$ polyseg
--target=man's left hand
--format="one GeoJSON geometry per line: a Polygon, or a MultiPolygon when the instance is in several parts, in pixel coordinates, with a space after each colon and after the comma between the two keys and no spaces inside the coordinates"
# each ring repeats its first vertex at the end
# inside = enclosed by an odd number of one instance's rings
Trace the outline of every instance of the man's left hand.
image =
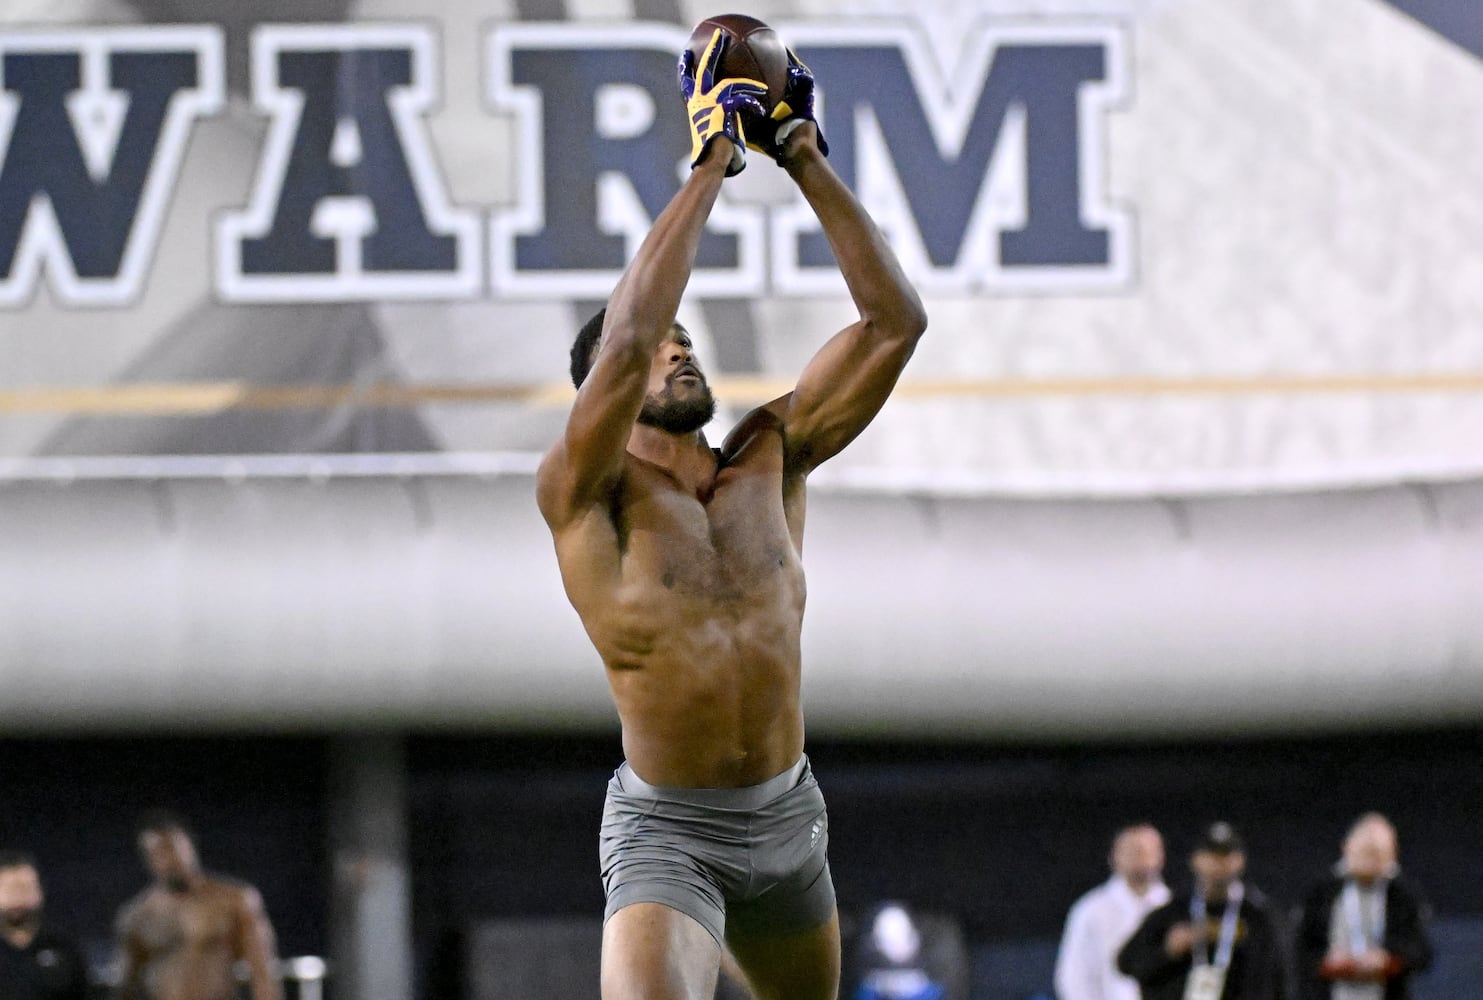
{"type": "Polygon", "coordinates": [[[816,80],[807,66],[790,47],[787,51],[789,64],[788,81],[784,94],[767,118],[755,120],[748,116],[747,123],[748,146],[768,155],[782,165],[798,150],[798,143],[788,141],[806,125],[810,125],[817,146],[824,155],[828,156],[828,145],[818,127],[815,109],[816,80]]]}

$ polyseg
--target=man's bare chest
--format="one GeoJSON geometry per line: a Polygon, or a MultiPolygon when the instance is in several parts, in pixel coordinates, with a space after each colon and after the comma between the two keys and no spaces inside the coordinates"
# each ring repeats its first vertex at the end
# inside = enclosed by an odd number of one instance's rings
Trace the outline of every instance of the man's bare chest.
{"type": "Polygon", "coordinates": [[[232,935],[233,921],[230,909],[217,899],[185,899],[147,904],[136,915],[135,934],[149,951],[156,954],[165,954],[179,950],[199,950],[226,943],[232,935]]]}
{"type": "Polygon", "coordinates": [[[765,587],[799,570],[796,548],[790,528],[780,475],[747,467],[721,468],[708,488],[690,491],[666,477],[641,477],[629,490],[621,513],[625,576],[631,581],[654,581],[670,591],[735,598],[765,587]]]}

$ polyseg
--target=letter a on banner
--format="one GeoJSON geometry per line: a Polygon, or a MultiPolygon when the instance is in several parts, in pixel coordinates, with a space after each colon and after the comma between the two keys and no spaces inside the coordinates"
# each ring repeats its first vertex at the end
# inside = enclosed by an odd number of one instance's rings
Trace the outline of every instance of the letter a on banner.
{"type": "Polygon", "coordinates": [[[195,117],[219,112],[223,98],[222,37],[215,26],[170,27],[0,33],[0,307],[28,301],[44,273],[58,300],[70,305],[107,306],[126,304],[137,297],[144,285],[195,117]]]}
{"type": "Polygon", "coordinates": [[[436,102],[435,37],[429,27],[414,25],[267,26],[255,30],[252,40],[252,82],[255,107],[274,117],[249,209],[226,215],[217,228],[217,287],[223,298],[236,301],[341,301],[371,299],[462,298],[477,295],[483,282],[479,213],[453,209],[441,180],[423,117],[436,102]]]}

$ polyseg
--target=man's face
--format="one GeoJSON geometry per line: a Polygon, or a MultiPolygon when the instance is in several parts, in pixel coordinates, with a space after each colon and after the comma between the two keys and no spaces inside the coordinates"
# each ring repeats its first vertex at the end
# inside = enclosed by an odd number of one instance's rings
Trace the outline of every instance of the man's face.
{"type": "Polygon", "coordinates": [[[1120,834],[1113,847],[1112,866],[1115,873],[1120,876],[1136,891],[1141,892],[1160,879],[1165,861],[1165,854],[1162,839],[1157,830],[1147,826],[1142,826],[1127,830],[1120,834]]]}
{"type": "Polygon", "coordinates": [[[1395,863],[1397,856],[1395,834],[1388,825],[1378,822],[1367,822],[1356,827],[1345,840],[1343,851],[1345,867],[1360,883],[1369,884],[1387,874],[1395,863]]]}
{"type": "Polygon", "coordinates": [[[22,927],[32,922],[40,912],[44,901],[40,880],[36,869],[29,865],[20,865],[0,869],[0,924],[11,927],[22,927]]]}
{"type": "Polygon", "coordinates": [[[1231,884],[1240,878],[1244,870],[1246,858],[1241,851],[1219,852],[1200,850],[1195,852],[1191,859],[1191,868],[1198,882],[1207,896],[1223,897],[1231,884]]]}
{"type": "Polygon", "coordinates": [[[150,830],[140,835],[139,847],[146,866],[155,879],[173,891],[181,892],[188,888],[190,879],[200,868],[194,845],[189,837],[183,830],[173,829],[160,831],[150,830]]]}
{"type": "Polygon", "coordinates": [[[715,414],[715,400],[693,352],[693,346],[687,332],[676,324],[670,339],[661,345],[653,359],[646,397],[638,421],[672,433],[683,434],[701,429],[715,414]]]}

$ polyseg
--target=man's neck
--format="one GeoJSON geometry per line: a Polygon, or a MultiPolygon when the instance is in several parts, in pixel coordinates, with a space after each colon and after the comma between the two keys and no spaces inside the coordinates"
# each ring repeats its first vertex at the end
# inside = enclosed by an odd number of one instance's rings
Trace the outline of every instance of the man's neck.
{"type": "Polygon", "coordinates": [[[1132,895],[1138,898],[1143,898],[1151,891],[1157,883],[1156,880],[1141,880],[1136,881],[1130,880],[1124,876],[1120,876],[1132,895]]]}
{"type": "Polygon", "coordinates": [[[39,932],[39,922],[34,921],[16,925],[0,925],[0,935],[14,948],[23,949],[29,946],[39,932]]]}
{"type": "Polygon", "coordinates": [[[1228,884],[1205,886],[1201,894],[1208,906],[1225,906],[1232,897],[1237,883],[1233,882],[1228,884]]]}
{"type": "Polygon", "coordinates": [[[157,888],[164,893],[172,895],[183,895],[192,893],[201,888],[208,881],[205,872],[197,871],[187,875],[178,883],[161,880],[156,882],[157,888]]]}
{"type": "Polygon", "coordinates": [[[715,458],[701,430],[685,434],[675,434],[644,424],[636,424],[628,442],[628,451],[637,457],[664,469],[692,491],[697,491],[710,482],[716,467],[715,458]]]}

